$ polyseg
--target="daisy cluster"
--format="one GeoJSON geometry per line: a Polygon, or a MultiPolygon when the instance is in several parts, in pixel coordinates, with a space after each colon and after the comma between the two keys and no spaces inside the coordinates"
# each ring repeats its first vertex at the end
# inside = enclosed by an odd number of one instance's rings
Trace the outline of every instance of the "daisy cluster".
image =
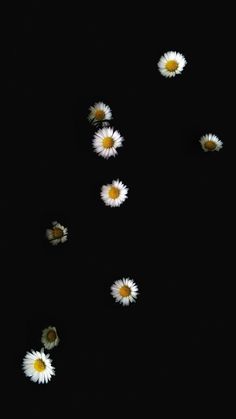
{"type": "MultiPolygon", "coordinates": [[[[119,131],[109,125],[112,118],[112,112],[109,106],[102,102],[98,102],[89,108],[89,112],[88,119],[91,124],[97,128],[99,128],[95,133],[93,139],[93,149],[97,154],[105,159],[109,159],[111,157],[116,157],[118,153],[117,149],[122,147],[124,140],[119,131]]],[[[138,294],[138,287],[132,279],[128,278],[124,278],[116,281],[114,283],[111,287],[111,294],[116,301],[127,307],[131,302],[135,302],[138,294]]],[[[127,199],[128,189],[119,179],[111,181],[112,182],[102,186],[100,196],[106,206],[114,207],[118,207],[127,199]]]]}
{"type": "MultiPolygon", "coordinates": [[[[158,68],[161,74],[162,75],[167,78],[172,78],[182,73],[185,66],[186,66],[187,62],[184,56],[180,53],[173,51],[169,51],[164,54],[159,60],[158,64],[158,68]]],[[[214,151],[219,151],[223,146],[223,142],[215,135],[210,133],[202,136],[199,141],[202,148],[205,152],[214,151]]]]}
{"type": "MultiPolygon", "coordinates": [[[[102,102],[97,102],[89,108],[88,120],[94,127],[98,128],[94,135],[92,142],[94,151],[100,156],[107,160],[111,157],[116,157],[118,154],[118,149],[123,146],[124,139],[120,132],[110,125],[110,122],[113,118],[111,108],[102,102]]],[[[102,186],[100,196],[106,206],[114,207],[118,207],[127,199],[128,189],[119,179],[111,181],[112,182],[102,186]]]]}
{"type": "Polygon", "coordinates": [[[58,336],[56,328],[53,326],[49,326],[42,331],[41,342],[43,346],[40,351],[31,350],[27,352],[23,360],[22,368],[26,376],[30,378],[31,381],[41,383],[48,383],[53,375],[55,375],[55,367],[52,366],[52,361],[49,354],[44,353],[45,348],[48,352],[49,351],[58,345],[60,340],[58,336]]]}
{"type": "MultiPolygon", "coordinates": [[[[113,118],[111,108],[103,102],[96,102],[89,110],[88,121],[96,130],[93,137],[92,143],[93,149],[98,155],[106,160],[110,158],[118,156],[118,151],[123,145],[124,139],[120,132],[110,125],[113,118]]],[[[42,331],[41,341],[43,348],[39,351],[32,350],[26,354],[23,360],[23,370],[26,376],[30,378],[33,382],[44,383],[48,383],[55,374],[55,369],[52,365],[52,361],[49,354],[45,354],[44,350],[49,351],[58,345],[59,339],[55,326],[49,326],[42,331]]],[[[115,281],[110,288],[111,294],[115,301],[125,306],[136,301],[138,294],[138,287],[134,280],[129,278],[123,278],[115,281]]],[[[128,188],[118,179],[101,187],[100,196],[105,205],[113,208],[118,207],[128,198],[128,188]]],[[[162,76],[168,78],[172,78],[182,73],[187,63],[185,58],[182,54],[172,51],[168,51],[160,59],[158,63],[158,68],[162,76]]],[[[68,228],[56,221],[53,221],[51,227],[46,230],[46,239],[54,246],[65,243],[68,238],[68,228]]],[[[202,136],[199,141],[204,152],[219,151],[223,146],[223,142],[215,135],[210,133],[202,136]]]]}

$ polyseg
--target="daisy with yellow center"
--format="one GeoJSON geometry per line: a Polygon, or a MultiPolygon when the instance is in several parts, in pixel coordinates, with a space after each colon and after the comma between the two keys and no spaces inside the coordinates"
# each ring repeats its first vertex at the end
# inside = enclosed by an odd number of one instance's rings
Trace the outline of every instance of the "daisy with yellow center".
{"type": "Polygon", "coordinates": [[[59,339],[56,328],[51,326],[48,326],[50,327],[44,329],[42,332],[41,342],[47,350],[50,350],[59,344],[59,339]]]}
{"type": "Polygon", "coordinates": [[[55,369],[52,365],[51,360],[48,355],[45,354],[43,350],[37,351],[31,350],[33,351],[27,353],[23,360],[23,370],[26,376],[30,377],[31,381],[41,383],[48,383],[51,379],[52,375],[55,375],[55,369]]]}
{"type": "Polygon", "coordinates": [[[169,78],[181,73],[187,62],[186,62],[185,58],[182,54],[172,51],[165,53],[160,59],[158,63],[158,67],[161,74],[164,76],[169,78]]]}
{"type": "Polygon", "coordinates": [[[116,149],[122,146],[123,138],[117,130],[114,130],[114,128],[109,127],[107,128],[103,128],[97,131],[94,136],[93,141],[93,147],[95,152],[99,155],[107,159],[112,156],[114,156],[113,157],[117,155],[117,151],[116,149]]]}
{"type": "Polygon", "coordinates": [[[51,229],[47,229],[46,232],[46,236],[52,245],[56,245],[60,243],[65,243],[63,242],[67,241],[68,235],[68,229],[56,221],[52,222],[53,227],[51,229]]]}
{"type": "Polygon", "coordinates": [[[108,125],[108,120],[109,122],[112,118],[112,115],[110,107],[102,102],[98,102],[89,108],[89,112],[88,119],[93,125],[97,125],[102,124],[100,125],[104,126],[108,125]]]}
{"type": "Polygon", "coordinates": [[[116,301],[124,305],[124,306],[128,306],[131,302],[136,302],[136,300],[138,293],[138,288],[137,286],[132,279],[126,278],[121,279],[123,280],[118,280],[114,282],[114,283],[111,287],[111,294],[116,301]]]}
{"type": "Polygon", "coordinates": [[[202,136],[200,140],[200,145],[201,143],[202,148],[205,152],[212,151],[219,151],[223,146],[223,142],[220,140],[219,140],[217,136],[212,134],[208,134],[203,136],[202,136]]]}
{"type": "Polygon", "coordinates": [[[128,189],[121,181],[117,180],[113,180],[111,184],[103,185],[102,188],[101,193],[101,197],[105,204],[106,205],[112,207],[118,207],[127,199],[128,189]]]}

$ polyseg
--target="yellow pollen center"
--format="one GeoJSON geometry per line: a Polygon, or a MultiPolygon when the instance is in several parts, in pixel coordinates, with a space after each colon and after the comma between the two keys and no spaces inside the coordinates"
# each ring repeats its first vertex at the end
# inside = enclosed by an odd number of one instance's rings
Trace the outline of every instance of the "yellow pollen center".
{"type": "Polygon", "coordinates": [[[36,359],[34,363],[34,368],[37,372],[41,372],[45,370],[46,369],[46,365],[45,364],[42,360],[43,359],[36,359]]]}
{"type": "Polygon", "coordinates": [[[214,142],[210,140],[206,141],[204,145],[206,149],[210,151],[215,150],[216,146],[215,142],[214,142]]]}
{"type": "Polygon", "coordinates": [[[95,111],[95,118],[100,121],[104,119],[105,117],[105,112],[103,110],[99,109],[95,111]]]}
{"type": "Polygon", "coordinates": [[[112,137],[106,137],[104,138],[103,139],[103,143],[102,143],[104,148],[109,149],[107,148],[112,148],[114,144],[114,141],[112,137]]]}
{"type": "Polygon", "coordinates": [[[166,70],[171,71],[169,72],[173,72],[176,71],[178,67],[178,63],[174,60],[170,60],[166,62],[165,66],[166,70]]]}
{"type": "Polygon", "coordinates": [[[47,334],[47,339],[49,342],[53,342],[55,341],[57,336],[55,331],[54,330],[50,330],[47,334]]]}
{"type": "Polygon", "coordinates": [[[131,289],[126,285],[125,285],[121,287],[119,291],[120,295],[123,297],[128,297],[131,293],[131,289]]]}
{"type": "Polygon", "coordinates": [[[52,233],[54,238],[57,239],[62,237],[63,235],[63,230],[57,227],[54,227],[52,233]]]}
{"type": "Polygon", "coordinates": [[[117,188],[113,186],[111,186],[108,193],[109,197],[109,198],[113,199],[117,199],[118,198],[120,194],[120,190],[117,188]]]}

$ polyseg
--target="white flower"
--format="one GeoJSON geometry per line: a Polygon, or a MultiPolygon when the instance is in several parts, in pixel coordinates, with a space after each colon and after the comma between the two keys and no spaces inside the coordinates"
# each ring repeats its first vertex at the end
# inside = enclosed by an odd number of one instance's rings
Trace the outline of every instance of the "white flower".
{"type": "Polygon", "coordinates": [[[55,375],[55,369],[52,365],[48,354],[46,355],[43,350],[37,351],[31,350],[33,351],[27,353],[23,360],[23,370],[26,376],[30,378],[33,382],[44,383],[48,383],[51,379],[52,375],[55,375]]]}
{"type": "Polygon", "coordinates": [[[47,350],[50,350],[59,344],[59,339],[56,328],[51,326],[47,327],[49,328],[45,328],[42,332],[41,342],[42,342],[44,346],[47,350]]]}
{"type": "Polygon", "coordinates": [[[206,152],[211,151],[219,151],[223,146],[223,142],[220,140],[219,140],[217,136],[212,134],[209,134],[202,136],[200,140],[199,140],[203,150],[206,152]]]}
{"type": "Polygon", "coordinates": [[[177,74],[180,74],[187,63],[184,56],[182,54],[175,52],[172,51],[165,53],[160,59],[158,63],[158,67],[161,74],[166,77],[173,77],[177,74]]]}
{"type": "Polygon", "coordinates": [[[98,102],[89,108],[89,112],[88,119],[93,125],[97,125],[101,123],[104,127],[104,125],[108,125],[108,120],[109,122],[112,118],[112,115],[110,107],[102,102],[98,102]]]}
{"type": "Polygon", "coordinates": [[[114,130],[114,128],[109,127],[107,128],[103,128],[97,131],[94,136],[93,143],[93,147],[95,152],[99,155],[107,159],[112,156],[116,156],[117,152],[116,150],[117,148],[122,146],[123,138],[117,130],[114,130]]]}
{"type": "Polygon", "coordinates": [[[138,287],[132,279],[126,278],[121,279],[123,280],[118,280],[114,282],[114,283],[111,287],[111,295],[115,298],[116,302],[118,302],[124,305],[125,306],[129,305],[132,302],[136,302],[136,300],[138,293],[138,287]]]}
{"type": "Polygon", "coordinates": [[[127,198],[128,189],[121,181],[117,180],[113,180],[111,184],[103,185],[102,188],[101,193],[101,197],[104,202],[107,206],[115,207],[119,207],[127,198]]]}
{"type": "Polygon", "coordinates": [[[66,228],[56,221],[52,222],[53,227],[51,229],[47,229],[46,232],[46,236],[52,245],[56,245],[60,243],[63,243],[68,240],[67,239],[68,233],[68,229],[66,228]]]}

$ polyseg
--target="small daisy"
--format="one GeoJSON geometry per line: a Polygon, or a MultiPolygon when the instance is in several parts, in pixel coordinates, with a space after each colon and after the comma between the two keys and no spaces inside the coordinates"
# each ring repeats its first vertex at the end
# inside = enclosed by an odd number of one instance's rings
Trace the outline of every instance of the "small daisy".
{"type": "Polygon", "coordinates": [[[42,332],[41,342],[47,350],[50,350],[59,344],[59,339],[56,328],[51,326],[48,326],[50,327],[44,329],[42,332]]]}
{"type": "Polygon", "coordinates": [[[117,180],[113,180],[111,184],[103,185],[102,188],[101,193],[101,197],[105,204],[105,205],[113,207],[119,207],[127,198],[128,189],[121,181],[117,180]]]}
{"type": "Polygon", "coordinates": [[[51,229],[47,229],[46,232],[46,236],[52,245],[56,245],[60,243],[63,243],[68,240],[67,239],[68,233],[68,229],[66,228],[56,221],[52,222],[53,227],[51,229]]]}
{"type": "Polygon", "coordinates": [[[187,63],[184,56],[182,54],[175,52],[172,51],[165,53],[160,59],[158,63],[158,67],[161,74],[166,77],[173,77],[177,74],[180,74],[187,63]]]}
{"type": "Polygon", "coordinates": [[[43,383],[47,383],[51,380],[51,376],[55,374],[54,368],[51,363],[51,359],[49,358],[49,354],[46,355],[43,350],[37,351],[31,350],[33,351],[27,353],[23,360],[23,369],[26,376],[30,378],[33,382],[43,383]]]}
{"type": "Polygon", "coordinates": [[[223,146],[223,142],[220,140],[219,140],[217,136],[212,134],[209,134],[202,136],[200,140],[199,140],[203,150],[206,152],[211,151],[219,151],[223,146]]]}
{"type": "Polygon", "coordinates": [[[138,288],[137,286],[132,279],[127,278],[127,279],[123,278],[122,280],[118,280],[114,282],[114,283],[111,287],[111,295],[115,298],[116,302],[118,302],[124,305],[124,306],[128,306],[131,302],[136,302],[136,300],[138,293],[138,288]]]}
{"type": "Polygon", "coordinates": [[[99,155],[107,159],[112,156],[116,156],[117,154],[116,148],[117,150],[117,148],[122,146],[123,138],[118,131],[113,128],[107,127],[109,128],[103,128],[97,131],[94,136],[93,143],[93,147],[95,152],[99,155]]]}
{"type": "Polygon", "coordinates": [[[108,125],[108,120],[109,122],[112,118],[112,113],[110,107],[102,102],[98,102],[89,108],[89,114],[88,119],[93,125],[97,125],[101,124],[104,126],[108,125]]]}

